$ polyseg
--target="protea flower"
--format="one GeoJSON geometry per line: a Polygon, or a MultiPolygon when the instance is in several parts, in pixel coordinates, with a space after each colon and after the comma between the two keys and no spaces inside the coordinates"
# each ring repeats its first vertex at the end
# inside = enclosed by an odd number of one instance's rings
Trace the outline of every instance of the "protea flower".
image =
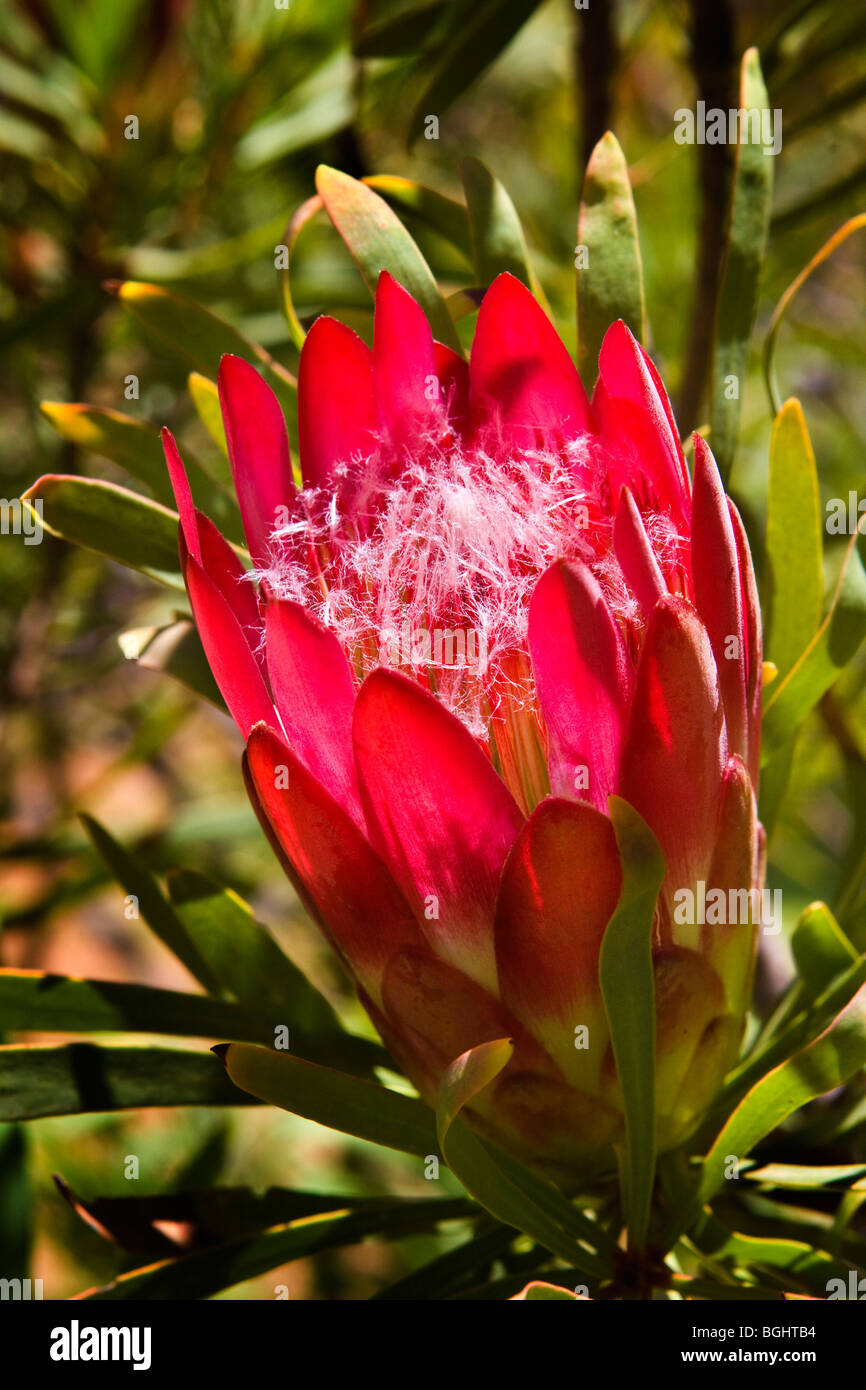
{"type": "Polygon", "coordinates": [[[506,273],[493,282],[481,305],[469,364],[435,341],[419,304],[385,272],[378,283],[372,352],[348,327],[324,315],[312,325],[299,362],[300,487],[294,481],[282,409],[254,367],[233,356],[221,361],[220,395],[233,475],[253,564],[249,572],[209,520],[195,510],[173,439],[165,443],[180,514],[182,561],[193,612],[214,676],[246,742],[246,782],[262,823],[300,895],[344,962],[381,1037],[424,1097],[432,1101],[443,1070],[468,1047],[506,1035],[516,1043],[512,1060],[471,1112],[479,1129],[522,1157],[559,1166],[595,1162],[622,1138],[623,1115],[598,976],[599,946],[620,894],[622,870],[607,803],[613,793],[631,803],[657,836],[667,867],[654,922],[658,1142],[677,1144],[696,1123],[737,1053],[749,992],[757,927],[753,911],[734,924],[711,925],[679,907],[684,888],[699,902],[718,889],[740,902],[762,885],[761,833],[755,814],[762,648],[759,612],[748,542],[705,442],[696,438],[693,487],[665,392],[654,366],[622,322],[605,336],[591,404],[565,346],[529,290],[506,273]]]}

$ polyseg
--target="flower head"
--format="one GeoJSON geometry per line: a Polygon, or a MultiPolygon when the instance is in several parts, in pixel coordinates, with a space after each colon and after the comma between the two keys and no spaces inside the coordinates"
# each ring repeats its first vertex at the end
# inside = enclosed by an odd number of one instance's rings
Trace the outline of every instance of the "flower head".
{"type": "Polygon", "coordinates": [[[659,1143],[676,1143],[706,1107],[739,1045],[753,961],[762,854],[753,790],[758,764],[761,640],[754,576],[744,532],[705,443],[697,438],[692,485],[663,386],[651,362],[621,322],[605,335],[592,402],[552,324],[520,281],[502,274],[482,300],[469,363],[433,339],[421,307],[385,272],[378,285],[373,349],[336,320],[321,316],[306,337],[299,372],[300,487],[294,480],[281,408],[254,368],[231,356],[221,363],[220,392],[231,464],[252,562],[251,571],[195,507],[171,436],[165,447],[178,501],[184,571],[196,622],[216,680],[246,741],[247,785],[263,824],[299,892],[343,959],[381,1035],[422,1094],[432,1099],[444,1068],[469,1046],[507,1035],[515,1039],[514,1059],[477,1102],[473,1121],[500,1142],[534,1159],[572,1165],[603,1154],[622,1134],[620,1095],[598,980],[599,947],[621,891],[622,869],[607,804],[611,793],[630,801],[660,841],[667,869],[653,927],[659,1143]],[[718,927],[681,903],[683,892],[733,894],[747,909],[718,927]]]}

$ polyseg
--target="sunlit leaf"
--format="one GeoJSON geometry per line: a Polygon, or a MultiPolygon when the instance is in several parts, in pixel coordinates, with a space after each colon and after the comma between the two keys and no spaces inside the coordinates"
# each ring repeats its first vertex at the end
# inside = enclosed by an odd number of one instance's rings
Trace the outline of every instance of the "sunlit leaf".
{"type": "Polygon", "coordinates": [[[818,998],[836,978],[858,961],[858,953],[846,936],[825,904],[817,902],[808,907],[801,916],[791,938],[791,948],[800,977],[810,999],[818,998]]]}
{"type": "Polygon", "coordinates": [[[856,534],[851,538],[830,608],[821,626],[808,646],[786,675],[773,682],[764,705],[762,758],[767,762],[773,752],[789,740],[820,698],[833,684],[866,637],[866,580],[856,534]]]}
{"type": "Polygon", "coordinates": [[[225,705],[213,676],[194,623],[182,619],[163,626],[132,629],[119,635],[118,642],[126,659],[136,661],[147,669],[166,673],[224,711],[225,705]]]}
{"type": "Polygon", "coordinates": [[[40,478],[22,496],[22,502],[42,505],[41,520],[46,530],[62,539],[94,551],[172,587],[183,588],[177,541],[178,515],[158,503],[109,482],[69,475],[49,474],[40,478]]]}
{"type": "Polygon", "coordinates": [[[487,1147],[472,1131],[460,1113],[504,1069],[513,1054],[513,1044],[506,1038],[477,1045],[454,1061],[441,1078],[437,1111],[437,1130],[443,1157],[464,1186],[498,1221],[523,1231],[552,1253],[584,1270],[588,1276],[598,1278],[605,1269],[601,1261],[580,1244],[580,1240],[600,1241],[600,1232],[553,1188],[520,1163],[487,1147]]]}
{"type": "Polygon", "coordinates": [[[820,624],[823,598],[822,549],[823,532],[816,465],[800,403],[793,398],[785,403],[775,420],[771,440],[766,545],[766,579],[763,596],[766,653],[778,669],[777,680],[784,677],[811,642],[820,624]]]}
{"type": "Polygon", "coordinates": [[[623,318],[641,344],[647,340],[642,266],[636,216],[627,163],[616,137],[609,130],[595,146],[586,169],[578,222],[578,254],[586,258],[586,266],[578,264],[577,277],[578,329],[578,363],[586,384],[590,389],[595,380],[599,353],[604,335],[612,322],[623,318]]]}
{"type": "Polygon", "coordinates": [[[469,156],[461,163],[461,174],[468,208],[472,253],[476,284],[483,288],[488,287],[499,273],[508,272],[531,288],[532,282],[525,239],[518,215],[511,198],[503,186],[479,160],[469,156]]]}
{"type": "Polygon", "coordinates": [[[739,1104],[724,1126],[703,1163],[698,1190],[698,1201],[706,1202],[723,1185],[730,1156],[746,1157],[757,1143],[776,1128],[795,1111],[821,1095],[843,1084],[866,1063],[866,988],[865,984],[829,1027],[814,1041],[760,1079],[739,1104]]]}
{"type": "Polygon", "coordinates": [[[229,1077],[235,1086],[259,1099],[325,1126],[383,1146],[423,1157],[436,1156],[438,1150],[433,1112],[420,1101],[401,1095],[382,1086],[267,1048],[231,1043],[221,1054],[229,1077]]]}
{"type": "Polygon", "coordinates": [[[635,810],[619,797],[611,796],[608,802],[622,864],[623,882],[619,901],[603,937],[599,966],[599,977],[624,1104],[627,1148],[622,1167],[630,1243],[639,1246],[646,1237],[655,1170],[655,1009],[652,943],[655,908],[665,871],[664,859],[655,837],[635,810]]]}
{"type": "MultiPolygon", "coordinates": [[[[761,141],[743,140],[737,147],[730,213],[726,236],[725,255],[718,303],[712,373],[711,444],[723,478],[727,479],[736,452],[742,394],[745,384],[750,340],[756,315],[761,274],[766,249],[773,184],[773,159],[762,128],[761,141]]],[[[743,56],[740,80],[739,109],[762,112],[772,110],[762,75],[757,49],[751,48],[743,56]]]]}

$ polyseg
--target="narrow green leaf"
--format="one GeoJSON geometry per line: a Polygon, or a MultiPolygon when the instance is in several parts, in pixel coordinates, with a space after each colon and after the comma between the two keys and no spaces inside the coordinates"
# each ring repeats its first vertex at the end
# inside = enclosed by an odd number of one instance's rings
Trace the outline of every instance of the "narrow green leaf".
{"type": "Polygon", "coordinates": [[[234,1004],[197,995],[134,984],[69,977],[41,972],[0,969],[0,1022],[6,1030],[19,1031],[81,1033],[112,1032],[147,1033],[217,1039],[263,1042],[269,1041],[269,1016],[245,1011],[234,1004]]]}
{"type": "Polygon", "coordinates": [[[304,1258],[326,1249],[355,1244],[372,1235],[397,1237],[435,1228],[441,1222],[461,1217],[464,1208],[460,1200],[426,1199],[407,1199],[398,1204],[384,1204],[376,1211],[331,1212],[220,1246],[142,1268],[120,1276],[111,1284],[78,1295],[78,1301],[175,1300],[202,1299],[292,1261],[304,1258]]]}
{"type": "Polygon", "coordinates": [[[108,286],[134,318],[161,344],[184,357],[194,369],[210,378],[216,378],[221,356],[226,353],[237,355],[261,368],[268,383],[287,407],[294,408],[297,380],[261,346],[254,343],[228,324],[194,302],[156,285],[138,281],[123,281],[108,286]]]}
{"type": "Polygon", "coordinates": [[[493,1151],[476,1136],[459,1113],[504,1069],[513,1054],[513,1043],[507,1038],[478,1045],[457,1058],[445,1072],[440,1083],[437,1111],[437,1131],[443,1157],[463,1185],[498,1221],[523,1231],[560,1258],[584,1269],[589,1277],[600,1278],[605,1265],[578,1242],[584,1240],[599,1242],[602,1234],[550,1185],[507,1156],[493,1151]]]}
{"type": "Polygon", "coordinates": [[[792,935],[791,948],[800,977],[810,999],[816,999],[842,974],[858,961],[859,955],[825,904],[817,902],[810,905],[802,914],[792,935]]]}
{"type": "MultiPolygon", "coordinates": [[[[773,161],[768,142],[745,140],[740,132],[734,174],[722,276],[716,320],[712,376],[711,443],[724,480],[728,478],[736,451],[742,394],[745,384],[750,341],[757,309],[759,288],[768,235],[773,179],[773,161]]],[[[744,111],[767,111],[771,109],[756,48],[749,48],[743,56],[740,81],[739,108],[744,111]]]]}
{"type": "Polygon", "coordinates": [[[856,534],[851,538],[829,612],[809,645],[786,675],[773,682],[764,705],[762,724],[762,759],[768,762],[773,752],[789,740],[821,697],[833,684],[866,637],[866,580],[856,534]]]}
{"type": "Polygon", "coordinates": [[[325,1126],[383,1146],[423,1157],[438,1154],[434,1114],[420,1101],[399,1094],[380,1085],[270,1049],[231,1043],[221,1054],[229,1077],[236,1086],[261,1100],[325,1126]]]}
{"type": "Polygon", "coordinates": [[[366,185],[335,169],[321,164],[316,172],[316,187],[329,217],[356,262],[369,289],[374,293],[380,272],[386,269],[416,298],[428,317],[435,338],[461,352],[460,342],[441,293],[426,261],[406,229],[385,201],[366,185]]]}
{"type": "Polygon", "coordinates": [[[40,478],[21,497],[31,508],[41,501],[42,525],[53,535],[103,555],[172,587],[183,588],[177,541],[178,515],[158,503],[108,482],[73,476],[49,474],[40,478]]]}
{"type": "Polygon", "coordinates": [[[422,43],[436,27],[442,16],[443,8],[440,0],[425,0],[425,2],[382,20],[365,25],[353,42],[353,53],[360,58],[389,58],[415,54],[422,43]]]}
{"type": "Polygon", "coordinates": [[[291,1034],[316,1038],[343,1034],[342,1027],[330,1004],[287,957],[267,930],[256,921],[249,906],[239,897],[202,874],[188,870],[174,870],[166,877],[171,902],[198,954],[215,979],[220,992],[234,998],[243,1008],[280,1020],[290,1028],[291,1034]]]}
{"type": "Polygon", "coordinates": [[[97,852],[127,894],[132,897],[141,916],[153,932],[182,963],[210,994],[219,995],[221,990],[220,982],[190,937],[184,923],[164,894],[155,876],[141,860],[112,837],[108,831],[89,815],[81,813],[80,819],[97,852]]]}
{"type": "Polygon", "coordinates": [[[125,1250],[154,1251],[162,1255],[179,1252],[176,1243],[160,1230],[161,1223],[178,1223],[187,1228],[183,1250],[212,1246],[311,1216],[349,1210],[381,1210],[390,1205],[404,1205],[402,1199],[386,1199],[302,1191],[273,1187],[261,1194],[248,1187],[218,1187],[164,1192],[141,1196],[80,1198],[59,1175],[54,1176],[55,1184],[76,1215],[125,1250]]]}
{"type": "Polygon", "coordinates": [[[136,661],[147,669],[166,673],[219,708],[225,711],[225,704],[212,674],[195,625],[189,620],[182,619],[166,625],[128,630],[117,638],[125,659],[136,661]]]}
{"type": "Polygon", "coordinates": [[[467,210],[463,204],[411,179],[392,175],[372,175],[364,177],[363,182],[381,196],[396,212],[413,217],[438,234],[460,251],[468,263],[473,262],[467,210]]]}
{"type": "Polygon", "coordinates": [[[26,1120],[50,1116],[90,1113],[156,1106],[208,1105],[244,1105],[252,1102],[229,1083],[222,1068],[211,1053],[155,1047],[111,1047],[79,1042],[58,1047],[26,1046],[0,1046],[0,1120],[26,1120]]]}
{"type": "Polygon", "coordinates": [[[452,6],[448,33],[441,47],[433,72],[429,75],[429,59],[426,55],[419,60],[415,73],[425,85],[414,109],[409,132],[410,145],[423,132],[427,115],[434,114],[439,118],[500,54],[539,5],[540,0],[489,0],[480,4],[475,0],[461,0],[452,6]]]}
{"type": "Polygon", "coordinates": [[[783,678],[810,644],[820,624],[823,599],[822,545],[823,532],[816,464],[800,402],[793,398],[785,403],[774,423],[770,447],[770,467],[766,541],[766,570],[763,594],[765,615],[766,655],[778,669],[777,681],[783,678]]]}
{"type": "Polygon", "coordinates": [[[866,1163],[858,1164],[815,1166],[778,1163],[771,1163],[750,1170],[745,1175],[749,1180],[770,1187],[797,1189],[813,1189],[838,1184],[849,1184],[866,1173],[866,1163]]]}
{"type": "Polygon", "coordinates": [[[801,1241],[782,1236],[776,1237],[754,1236],[728,1231],[716,1220],[706,1222],[706,1233],[711,1237],[709,1247],[705,1235],[701,1240],[701,1247],[710,1249],[714,1260],[754,1271],[784,1272],[783,1287],[790,1288],[792,1280],[801,1288],[826,1296],[828,1278],[847,1278],[848,1267],[824,1253],[801,1241]]]}
{"type": "Polygon", "coordinates": [[[586,169],[578,221],[578,244],[579,260],[577,276],[578,332],[578,363],[587,388],[591,389],[597,374],[598,357],[604,335],[612,322],[623,319],[641,344],[646,342],[646,321],[642,266],[635,209],[626,159],[616,137],[609,130],[595,146],[586,169]]]}
{"type": "Polygon", "coordinates": [[[531,289],[532,281],[525,238],[516,209],[505,188],[477,158],[467,157],[461,163],[461,174],[468,211],[475,282],[478,287],[487,288],[500,272],[509,272],[531,289]]]}
{"type": "Polygon", "coordinates": [[[813,1042],[764,1076],[748,1093],[733,1112],[704,1160],[698,1190],[699,1203],[707,1202],[723,1184],[729,1155],[745,1158],[755,1146],[795,1111],[826,1092],[844,1084],[852,1075],[866,1064],[866,985],[863,985],[831,1025],[813,1042]]]}
{"type": "Polygon", "coordinates": [[[505,1252],[517,1233],[513,1228],[498,1226],[493,1230],[474,1237],[419,1268],[375,1295],[373,1301],[398,1301],[441,1299],[463,1286],[472,1274],[490,1264],[505,1252]]]}
{"type": "MultiPolygon", "coordinates": [[[[175,504],[159,432],[154,427],[121,412],[83,404],[42,401],[39,409],[63,438],[88,451],[116,462],[147,487],[155,499],[173,511],[175,504]]],[[[231,487],[230,476],[218,482],[184,449],[184,458],[192,492],[197,505],[233,540],[243,544],[244,538],[237,507],[231,487]]]]}
{"type": "Polygon", "coordinates": [[[156,500],[173,510],[174,500],[158,431],[151,426],[118,411],[77,403],[41,401],[40,411],[63,438],[90,452],[113,460],[146,485],[156,500]]]}
{"type": "Polygon", "coordinates": [[[620,899],[603,937],[599,966],[599,977],[623,1099],[626,1124],[626,1152],[622,1170],[630,1245],[640,1246],[646,1237],[655,1171],[655,1009],[652,943],[654,912],[665,870],[664,859],[655,837],[635,810],[619,797],[611,796],[608,802],[622,865],[623,880],[620,899]]]}

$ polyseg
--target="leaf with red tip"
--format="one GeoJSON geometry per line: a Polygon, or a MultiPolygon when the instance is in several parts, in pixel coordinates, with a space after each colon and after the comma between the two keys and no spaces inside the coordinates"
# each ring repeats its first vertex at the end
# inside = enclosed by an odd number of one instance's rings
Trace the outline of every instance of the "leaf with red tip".
{"type": "Polygon", "coordinates": [[[668,869],[668,890],[692,887],[697,878],[705,878],[715,838],[718,805],[725,754],[723,718],[715,664],[706,631],[691,604],[679,597],[669,596],[660,599],[651,615],[640,658],[627,739],[622,753],[620,793],[640,812],[662,845],[668,869]]]}
{"type": "Polygon", "coordinates": [[[747,672],[749,655],[744,619],[736,541],[724,490],[712,453],[704,440],[696,434],[692,512],[691,565],[696,607],[705,625],[715,656],[725,713],[729,750],[748,760],[747,672]]]}
{"type": "Polygon", "coordinates": [[[185,566],[185,578],[196,624],[211,670],[233,718],[245,739],[256,722],[276,723],[277,716],[256,659],[251,650],[247,637],[229,603],[213,581],[192,557],[187,556],[185,566]]]}
{"type": "Polygon", "coordinates": [[[431,402],[429,384],[437,379],[432,333],[421,306],[386,270],[379,277],[376,295],[373,365],[374,388],[381,426],[395,443],[410,443],[432,418],[435,410],[435,397],[431,402]]]}
{"type": "Polygon", "coordinates": [[[471,733],[433,697],[405,676],[379,667],[364,683],[356,701],[354,738],[361,789],[373,841],[379,847],[435,952],[487,988],[495,989],[496,975],[493,942],[494,909],[502,868],[524,817],[471,733]]]}
{"type": "Polygon", "coordinates": [[[265,608],[267,666],[275,702],[290,748],[359,826],[364,826],[355,771],[352,738],[355,685],[350,666],[336,637],[297,602],[273,600],[265,608]]]}
{"type": "Polygon", "coordinates": [[[535,447],[540,440],[550,442],[573,439],[590,427],[590,407],[576,368],[554,327],[528,289],[512,275],[505,273],[498,276],[484,296],[478,318],[470,362],[472,411],[477,427],[500,433],[504,441],[518,447],[535,447]]]}
{"type": "Polygon", "coordinates": [[[597,981],[600,944],[621,892],[622,873],[611,820],[588,805],[550,798],[540,803],[521,831],[503,872],[494,933],[502,1002],[536,1035],[576,1083],[592,1087],[603,1057],[606,1025],[597,981]],[[579,1051],[575,1046],[575,1027],[581,1023],[589,1028],[592,1048],[579,1051]]]}
{"type": "Polygon", "coordinates": [[[384,863],[354,821],[273,730],[260,725],[253,730],[247,746],[246,763],[251,784],[282,853],[321,924],[373,1000],[380,1004],[380,978],[389,959],[403,948],[423,945],[423,939],[409,908],[384,863]]]}
{"type": "Polygon", "coordinates": [[[547,730],[551,789],[555,795],[589,800],[598,810],[605,811],[607,795],[615,791],[633,676],[625,645],[600,586],[588,567],[578,562],[556,562],[540,578],[532,598],[529,615],[529,646],[540,706],[547,730]]]}
{"type": "Polygon", "coordinates": [[[353,330],[329,316],[321,315],[313,324],[305,340],[300,359],[298,379],[298,417],[300,462],[305,485],[309,487],[334,486],[334,468],[371,451],[377,424],[372,378],[372,358],[369,348],[353,330]]]}
{"type": "Polygon", "coordinates": [[[268,554],[268,539],[278,522],[280,510],[292,506],[296,493],[291,466],[285,419],[279,401],[255,368],[241,358],[228,355],[221,359],[218,383],[232,473],[250,552],[256,564],[266,563],[268,554]]]}

